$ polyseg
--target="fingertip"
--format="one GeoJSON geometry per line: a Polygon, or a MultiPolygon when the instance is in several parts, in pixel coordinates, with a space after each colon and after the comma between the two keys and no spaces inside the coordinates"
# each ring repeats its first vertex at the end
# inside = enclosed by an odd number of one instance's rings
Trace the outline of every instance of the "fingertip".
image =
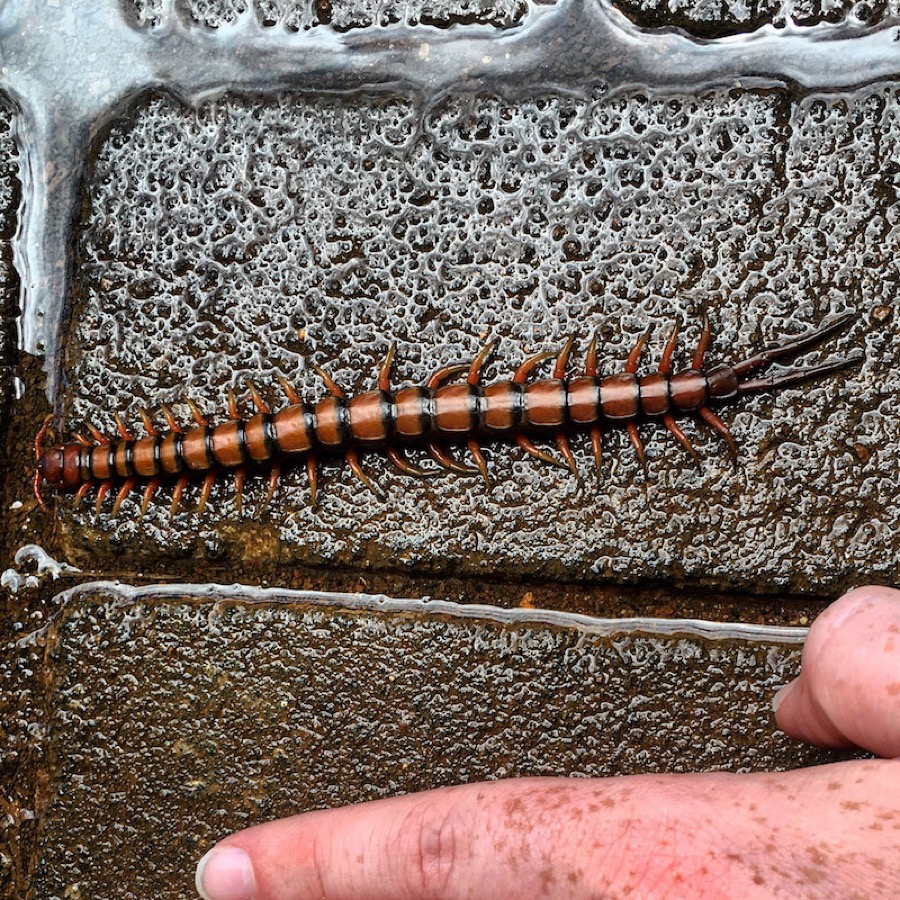
{"type": "Polygon", "coordinates": [[[198,864],[195,877],[196,889],[203,900],[253,900],[255,893],[255,881],[252,863],[247,853],[239,847],[224,847],[216,846],[206,853],[198,864]]]}
{"type": "Polygon", "coordinates": [[[779,711],[785,700],[791,693],[795,691],[797,683],[797,678],[795,680],[783,686],[777,690],[772,700],[772,709],[777,721],[779,711]]]}

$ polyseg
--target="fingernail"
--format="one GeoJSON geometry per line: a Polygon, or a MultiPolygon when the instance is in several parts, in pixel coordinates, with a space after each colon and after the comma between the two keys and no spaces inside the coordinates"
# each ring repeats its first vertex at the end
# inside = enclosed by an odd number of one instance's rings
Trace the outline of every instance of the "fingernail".
{"type": "Polygon", "coordinates": [[[239,848],[233,847],[214,848],[200,860],[197,868],[195,882],[196,888],[203,900],[252,900],[254,893],[254,876],[251,862],[246,852],[239,848]]]}
{"type": "Polygon", "coordinates": [[[781,687],[775,694],[772,701],[773,712],[776,713],[786,697],[794,688],[796,680],[781,687]]]}

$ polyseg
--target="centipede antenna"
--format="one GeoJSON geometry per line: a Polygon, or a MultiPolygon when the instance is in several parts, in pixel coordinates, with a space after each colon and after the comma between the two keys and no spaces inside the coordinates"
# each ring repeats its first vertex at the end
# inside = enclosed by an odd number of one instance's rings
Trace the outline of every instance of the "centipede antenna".
{"type": "Polygon", "coordinates": [[[383,392],[388,392],[390,389],[390,377],[392,366],[396,351],[396,343],[392,342],[380,368],[378,379],[378,389],[383,392]]]}
{"type": "Polygon", "coordinates": [[[733,371],[740,377],[751,373],[778,359],[797,353],[813,346],[844,329],[857,318],[856,314],[851,312],[839,316],[831,322],[802,336],[788,340],[760,352],[743,361],[732,366],[733,371]]]}
{"type": "Polygon", "coordinates": [[[740,382],[737,388],[738,394],[744,394],[791,386],[824,376],[854,366],[862,365],[865,356],[859,355],[853,357],[827,362],[814,367],[793,369],[789,369],[784,372],[740,382]]]}
{"type": "Polygon", "coordinates": [[[39,506],[46,512],[49,514],[49,509],[43,499],[41,491],[42,475],[40,468],[36,467],[33,482],[33,491],[39,506]]]}

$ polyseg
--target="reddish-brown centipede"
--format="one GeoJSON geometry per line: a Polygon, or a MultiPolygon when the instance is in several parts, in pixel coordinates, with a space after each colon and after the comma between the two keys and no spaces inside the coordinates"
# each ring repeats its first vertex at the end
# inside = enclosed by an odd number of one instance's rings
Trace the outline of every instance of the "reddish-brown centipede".
{"type": "Polygon", "coordinates": [[[603,428],[624,426],[642,464],[647,464],[637,424],[642,419],[658,419],[694,457],[695,450],[674,416],[694,412],[725,439],[733,455],[738,449],[728,428],[709,406],[752,392],[787,386],[831,373],[860,361],[855,357],[828,362],[812,368],[791,368],[769,376],[747,378],[777,359],[799,352],[844,329],[854,316],[847,314],[802,336],[778,344],[731,366],[702,367],[711,335],[707,319],[689,369],[671,374],[678,332],[677,323],[665,347],[657,373],[637,376],[638,361],[650,330],[639,339],[621,372],[598,377],[597,338],[590,342],[583,374],[567,378],[566,369],[574,341],[571,337],[557,354],[545,352],[527,358],[510,379],[482,385],[480,372],[495,344],[487,344],[472,362],[440,368],[423,385],[391,390],[389,379],[395,349],[389,351],[380,370],[377,389],[350,398],[320,369],[329,396],[314,404],[305,403],[283,378],[281,382],[290,404],[274,414],[251,383],[250,390],[257,412],[242,419],[233,392],[229,392],[229,421],[212,427],[194,403],[188,401],[196,424],[183,430],[164,406],[168,430],[158,431],[147,413],[141,410],[146,436],[135,439],[116,413],[119,437],[111,441],[90,425],[91,440],[77,434],[74,441],[44,450],[43,442],[50,423],[49,417],[35,439],[34,493],[42,507],[41,486],[76,491],[78,501],[96,484],[98,509],[113,483],[120,483],[113,513],[140,481],[146,483],[141,506],[142,515],[164,479],[174,480],[173,513],[191,476],[204,475],[198,508],[202,512],[218,473],[233,470],[239,502],[248,469],[270,467],[270,500],[285,461],[305,460],[315,504],[318,455],[344,455],[354,473],[373,491],[379,492],[360,467],[358,450],[381,449],[402,472],[419,476],[430,474],[411,464],[402,453],[402,446],[422,445],[443,468],[467,474],[480,474],[489,485],[487,466],[479,444],[486,440],[514,440],[531,456],[578,473],[567,435],[573,431],[587,431],[599,471],[603,428]],[[448,455],[448,443],[466,444],[477,466],[466,467],[448,455]],[[541,361],[557,355],[551,377],[525,383],[528,376],[541,361]],[[554,437],[564,462],[537,448],[531,440],[538,435],[554,437]],[[446,384],[450,378],[468,371],[463,384],[446,384]]]}

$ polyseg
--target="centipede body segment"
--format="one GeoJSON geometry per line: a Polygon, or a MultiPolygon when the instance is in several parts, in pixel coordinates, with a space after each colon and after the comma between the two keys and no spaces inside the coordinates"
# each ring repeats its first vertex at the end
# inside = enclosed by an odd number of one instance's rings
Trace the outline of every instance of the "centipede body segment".
{"type": "Polygon", "coordinates": [[[405,475],[426,476],[441,470],[424,470],[407,460],[403,447],[422,446],[443,469],[480,477],[490,486],[488,467],[480,445],[487,441],[513,441],[537,460],[578,471],[568,438],[579,431],[588,434],[598,474],[602,463],[602,435],[609,428],[624,427],[642,465],[648,465],[637,423],[658,420],[693,457],[697,452],[675,417],[694,414],[722,436],[735,456],[738,448],[730,431],[712,407],[754,392],[780,388],[827,375],[860,361],[858,357],[835,360],[810,368],[789,368],[767,376],[757,374],[772,362],[804,350],[847,327],[854,316],[846,314],[800,337],[787,340],[733,365],[703,366],[711,335],[707,319],[689,368],[672,373],[679,328],[676,322],[655,373],[638,376],[639,359],[650,333],[642,334],[620,372],[600,376],[596,334],[591,341],[581,374],[567,375],[575,339],[570,338],[557,354],[544,352],[526,359],[510,378],[483,384],[481,371],[495,345],[490,343],[470,362],[442,367],[422,385],[392,389],[389,379],[395,351],[390,349],[379,372],[377,388],[349,398],[325,372],[318,370],[329,393],[316,403],[304,402],[291,385],[280,378],[289,405],[273,413],[254,384],[248,385],[256,413],[242,417],[234,394],[229,391],[227,421],[213,426],[190,400],[194,424],[183,429],[165,406],[166,429],[158,429],[146,411],[140,410],[145,435],[136,438],[116,413],[118,436],[110,439],[89,425],[90,438],[77,433],[70,442],[44,449],[49,417],[35,439],[34,493],[43,507],[42,486],[76,493],[79,501],[96,486],[98,509],[113,486],[118,486],[113,513],[139,484],[143,484],[142,515],[163,482],[173,481],[172,513],[192,479],[202,479],[199,507],[202,513],[218,474],[234,473],[239,504],[246,475],[252,470],[269,469],[269,500],[276,489],[283,464],[305,460],[313,504],[317,494],[317,460],[323,456],[343,456],[355,475],[377,494],[381,492],[360,467],[359,451],[382,451],[405,475]],[[540,363],[555,356],[551,377],[528,380],[540,363]],[[450,444],[466,447],[475,465],[465,465],[450,454],[450,444]],[[534,445],[534,438],[553,439],[561,459],[534,445]],[[451,383],[451,379],[464,375],[462,383],[451,383]]]}

